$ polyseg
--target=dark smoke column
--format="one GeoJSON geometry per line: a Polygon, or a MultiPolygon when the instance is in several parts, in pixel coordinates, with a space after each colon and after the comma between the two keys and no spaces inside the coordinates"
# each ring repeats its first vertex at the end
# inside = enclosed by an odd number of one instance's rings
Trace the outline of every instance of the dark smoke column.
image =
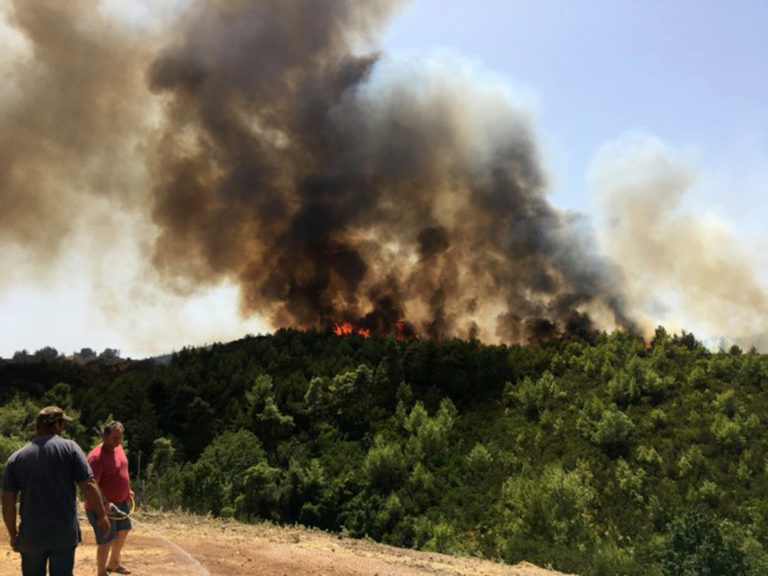
{"type": "Polygon", "coordinates": [[[243,313],[269,317],[275,326],[314,327],[333,319],[353,319],[379,332],[394,332],[396,322],[405,318],[427,337],[442,338],[454,336],[511,341],[551,337],[565,332],[592,329],[595,312],[604,323],[632,327],[621,305],[620,279],[614,267],[593,254],[576,218],[558,213],[547,203],[532,128],[505,88],[480,79],[462,62],[399,63],[377,54],[359,55],[392,10],[389,3],[321,0],[273,2],[199,3],[181,31],[179,41],[154,61],[148,77],[152,90],[167,100],[164,121],[151,162],[154,181],[154,219],[162,231],[155,248],[154,264],[180,288],[233,278],[242,288],[243,313]]]}

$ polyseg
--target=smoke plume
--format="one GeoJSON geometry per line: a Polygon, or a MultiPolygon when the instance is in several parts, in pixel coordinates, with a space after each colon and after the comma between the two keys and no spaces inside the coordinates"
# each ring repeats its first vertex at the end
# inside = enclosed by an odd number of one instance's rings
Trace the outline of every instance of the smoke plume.
{"type": "Polygon", "coordinates": [[[335,320],[353,320],[376,332],[392,332],[397,321],[407,320],[417,332],[432,338],[463,337],[512,342],[617,326],[638,330],[625,300],[620,269],[598,254],[584,218],[555,210],[546,200],[546,181],[531,119],[506,88],[483,78],[462,62],[392,60],[376,50],[376,37],[396,8],[397,2],[351,0],[195,2],[171,29],[140,31],[114,25],[96,1],[15,1],[6,7],[6,19],[21,39],[8,70],[13,80],[0,100],[0,202],[0,239],[4,246],[24,246],[25,254],[37,263],[53,261],[70,238],[85,226],[92,227],[94,244],[114,242],[113,213],[130,214],[133,222],[120,224],[147,250],[144,257],[166,290],[187,293],[225,281],[239,285],[242,315],[267,318],[273,327],[323,328],[335,320]],[[96,215],[107,222],[93,228],[96,215]]]}
{"type": "Polygon", "coordinates": [[[732,231],[716,218],[693,218],[681,210],[682,199],[695,183],[698,171],[694,163],[653,136],[642,133],[630,133],[604,146],[595,159],[590,171],[590,179],[607,223],[605,245],[610,256],[630,271],[624,284],[627,302],[634,310],[651,310],[657,319],[664,319],[668,312],[661,303],[672,301],[675,305],[671,329],[697,327],[705,334],[749,336],[741,341],[748,345],[755,344],[767,328],[765,319],[768,314],[768,293],[755,272],[753,264],[755,257],[741,246],[732,231]],[[681,317],[689,320],[685,326],[674,326],[681,317]]]}
{"type": "Polygon", "coordinates": [[[48,264],[57,257],[62,246],[75,232],[83,216],[103,202],[117,209],[127,209],[147,201],[134,185],[137,174],[134,148],[142,126],[146,126],[146,109],[139,98],[131,97],[143,91],[142,47],[119,33],[109,21],[98,18],[96,1],[78,0],[64,3],[53,0],[34,2],[18,1],[0,6],[0,16],[5,14],[9,28],[0,37],[3,55],[0,59],[3,83],[0,93],[0,171],[0,242],[20,244],[37,265],[48,264]]]}
{"type": "Polygon", "coordinates": [[[596,307],[624,327],[632,324],[622,307],[616,270],[598,259],[570,219],[552,209],[544,198],[545,183],[529,118],[501,88],[479,83],[469,70],[432,61],[420,66],[399,64],[375,53],[357,53],[357,44],[373,44],[372,34],[388,11],[384,4],[326,1],[237,4],[237,8],[207,7],[188,23],[179,40],[152,63],[148,77],[152,91],[168,98],[166,121],[155,157],[154,217],[162,232],[155,249],[154,263],[173,277],[200,283],[213,276],[234,277],[242,288],[244,313],[267,314],[276,326],[318,327],[327,319],[363,319],[374,330],[389,331],[403,317],[434,338],[476,335],[487,339],[522,340],[545,327],[555,333],[590,322],[583,311],[596,307]]]}

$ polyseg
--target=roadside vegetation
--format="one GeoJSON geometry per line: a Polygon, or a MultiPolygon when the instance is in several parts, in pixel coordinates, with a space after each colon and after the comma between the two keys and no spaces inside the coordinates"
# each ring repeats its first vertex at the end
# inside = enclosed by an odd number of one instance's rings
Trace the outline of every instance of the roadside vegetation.
{"type": "Polygon", "coordinates": [[[487,346],[474,341],[402,342],[395,339],[288,330],[174,354],[168,362],[116,361],[115,354],[66,359],[54,352],[0,361],[0,464],[30,437],[35,413],[42,404],[57,404],[80,416],[67,432],[87,450],[97,439],[98,424],[113,416],[126,424],[126,441],[141,504],[239,519],[311,526],[404,547],[517,562],[524,560],[583,575],[755,575],[768,573],[768,434],[768,356],[736,348],[711,353],[690,334],[672,335],[660,327],[648,344],[622,331],[520,346],[487,346]]]}

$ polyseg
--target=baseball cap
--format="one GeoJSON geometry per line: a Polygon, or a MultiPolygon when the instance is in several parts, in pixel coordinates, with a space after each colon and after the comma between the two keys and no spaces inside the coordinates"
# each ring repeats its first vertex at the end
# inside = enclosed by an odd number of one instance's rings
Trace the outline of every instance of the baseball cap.
{"type": "Polygon", "coordinates": [[[57,406],[48,406],[41,409],[38,413],[36,418],[37,422],[48,424],[53,424],[59,420],[72,421],[72,418],[66,415],[64,410],[57,406]]]}

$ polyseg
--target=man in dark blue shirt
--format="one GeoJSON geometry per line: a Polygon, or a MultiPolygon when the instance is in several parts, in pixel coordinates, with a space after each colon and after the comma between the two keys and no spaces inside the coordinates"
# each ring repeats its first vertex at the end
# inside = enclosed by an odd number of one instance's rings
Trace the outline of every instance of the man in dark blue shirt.
{"type": "Polygon", "coordinates": [[[36,419],[36,436],[25,446],[10,456],[3,472],[2,485],[2,505],[3,517],[13,549],[21,553],[22,576],[45,576],[47,564],[52,576],[72,576],[76,546],[82,540],[77,514],[76,486],[80,487],[88,501],[96,510],[99,527],[106,532],[111,528],[100,492],[83,452],[77,444],[60,436],[66,421],[71,420],[60,407],[48,406],[39,412],[36,419]],[[16,515],[16,504],[19,493],[21,522],[17,530],[16,515]]]}

